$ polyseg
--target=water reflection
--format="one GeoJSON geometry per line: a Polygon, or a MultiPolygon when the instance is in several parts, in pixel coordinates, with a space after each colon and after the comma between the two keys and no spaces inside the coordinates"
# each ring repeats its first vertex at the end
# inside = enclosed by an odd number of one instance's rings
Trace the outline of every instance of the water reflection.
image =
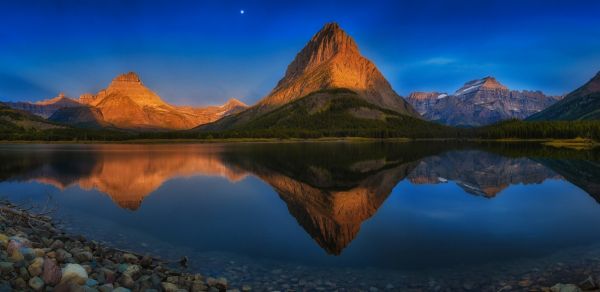
{"type": "Polygon", "coordinates": [[[493,198],[512,185],[521,184],[540,184],[547,180],[565,180],[579,187],[600,202],[600,165],[597,151],[581,152],[527,145],[516,146],[480,145],[458,145],[434,143],[387,143],[379,144],[302,143],[298,144],[194,145],[98,145],[88,146],[64,145],[2,146],[0,153],[0,179],[4,181],[33,181],[50,185],[62,190],[74,184],[85,190],[95,189],[107,195],[120,207],[134,211],[143,208],[143,200],[168,181],[176,178],[196,176],[220,176],[234,183],[250,176],[255,176],[272,187],[287,206],[289,212],[318,245],[330,254],[338,255],[357,237],[362,223],[373,216],[384,203],[396,185],[406,179],[413,184],[455,183],[467,194],[493,198]]]}

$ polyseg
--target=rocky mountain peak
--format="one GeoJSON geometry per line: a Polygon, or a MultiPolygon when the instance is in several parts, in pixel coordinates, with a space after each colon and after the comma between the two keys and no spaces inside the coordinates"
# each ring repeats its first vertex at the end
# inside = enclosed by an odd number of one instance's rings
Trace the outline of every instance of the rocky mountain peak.
{"type": "Polygon", "coordinates": [[[293,101],[316,91],[327,89],[340,88],[350,89],[367,102],[410,116],[419,117],[418,113],[394,91],[389,83],[373,63],[361,55],[355,41],[336,23],[329,23],[324,25],[322,29],[316,33],[300,51],[289,65],[284,76],[270,94],[261,100],[256,107],[256,112],[261,113],[293,101]]]}
{"type": "Polygon", "coordinates": [[[330,60],[335,56],[343,53],[356,54],[356,57],[360,57],[358,47],[354,40],[336,23],[327,23],[321,30],[316,33],[299,53],[288,67],[283,81],[292,79],[308,71],[317,66],[330,60]]]}
{"type": "Polygon", "coordinates": [[[229,107],[227,108],[239,106],[245,107],[249,107],[246,104],[239,100],[235,98],[230,98],[227,102],[222,105],[222,107],[229,107]]]}
{"type": "Polygon", "coordinates": [[[485,90],[508,90],[508,88],[497,81],[494,77],[489,76],[481,79],[472,80],[464,84],[461,88],[456,91],[454,95],[461,95],[466,94],[477,91],[482,89],[485,90]]]}
{"type": "Polygon", "coordinates": [[[489,76],[484,78],[483,78],[482,88],[497,89],[508,89],[507,87],[503,85],[494,78],[494,77],[489,76]]]}
{"type": "Polygon", "coordinates": [[[55,97],[50,99],[35,102],[36,105],[48,105],[57,103],[61,101],[66,98],[64,93],[62,92],[55,97]]]}
{"type": "Polygon", "coordinates": [[[117,77],[113,79],[113,83],[116,82],[129,82],[140,83],[141,85],[141,80],[138,75],[134,72],[129,72],[117,76],[117,77]]]}

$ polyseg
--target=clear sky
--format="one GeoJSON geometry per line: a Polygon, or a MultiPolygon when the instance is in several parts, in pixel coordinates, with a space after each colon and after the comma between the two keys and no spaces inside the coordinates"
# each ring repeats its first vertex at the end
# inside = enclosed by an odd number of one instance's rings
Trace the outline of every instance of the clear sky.
{"type": "Polygon", "coordinates": [[[114,76],[129,71],[137,71],[145,84],[171,103],[199,105],[220,103],[233,96],[252,104],[269,92],[283,75],[287,65],[310,38],[325,22],[336,21],[356,40],[363,54],[377,65],[398,93],[404,96],[413,91],[454,91],[466,81],[490,75],[513,89],[538,89],[551,94],[561,94],[571,91],[591,78],[600,68],[600,1],[432,1],[258,1],[192,0],[188,1],[64,0],[15,1],[0,0],[0,100],[38,100],[52,97],[63,91],[69,96],[76,97],[85,92],[96,92],[106,86],[114,76]]]}

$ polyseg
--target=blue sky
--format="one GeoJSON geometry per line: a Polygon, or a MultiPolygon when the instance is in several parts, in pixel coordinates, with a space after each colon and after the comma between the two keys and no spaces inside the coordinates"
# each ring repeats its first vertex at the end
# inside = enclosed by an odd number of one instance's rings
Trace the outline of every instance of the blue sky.
{"type": "Polygon", "coordinates": [[[144,83],[171,103],[199,105],[220,103],[231,97],[236,97],[248,103],[253,103],[269,92],[283,75],[287,65],[310,38],[325,22],[336,21],[356,40],[363,54],[376,64],[399,94],[404,96],[413,91],[454,91],[466,81],[490,75],[513,89],[538,89],[551,94],[563,94],[580,86],[600,70],[600,1],[296,1],[136,1],[98,0],[16,1],[0,0],[0,100],[39,100],[55,96],[62,90],[69,96],[76,97],[85,92],[96,92],[106,86],[114,76],[127,71],[138,71],[144,83]]]}

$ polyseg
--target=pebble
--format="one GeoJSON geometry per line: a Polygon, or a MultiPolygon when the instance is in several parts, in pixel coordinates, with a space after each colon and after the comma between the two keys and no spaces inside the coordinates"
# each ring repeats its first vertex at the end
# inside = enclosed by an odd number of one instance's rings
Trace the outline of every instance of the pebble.
{"type": "Polygon", "coordinates": [[[36,291],[40,291],[44,286],[44,282],[41,278],[36,276],[36,277],[31,278],[28,283],[30,288],[36,291]]]}
{"type": "Polygon", "coordinates": [[[44,259],[40,257],[38,257],[34,259],[27,269],[30,275],[34,277],[40,275],[42,272],[44,261],[44,259]]]}
{"type": "Polygon", "coordinates": [[[176,292],[178,289],[177,285],[176,285],[172,283],[166,282],[162,282],[161,286],[165,292],[176,292]]]}
{"type": "Polygon", "coordinates": [[[554,292],[581,292],[581,289],[575,285],[573,284],[563,284],[559,283],[551,287],[551,291],[554,292]]]}
{"type": "Polygon", "coordinates": [[[47,257],[44,261],[43,267],[42,278],[46,284],[51,285],[57,285],[60,281],[62,277],[62,272],[60,268],[56,263],[55,260],[48,258],[47,257]]]}
{"type": "Polygon", "coordinates": [[[61,282],[67,282],[65,281],[76,283],[80,285],[82,285],[87,281],[88,277],[88,275],[86,271],[81,265],[77,264],[67,264],[62,270],[62,277],[61,282]]]}
{"type": "Polygon", "coordinates": [[[3,274],[8,274],[14,271],[14,263],[10,262],[0,262],[0,272],[3,274]]]}

